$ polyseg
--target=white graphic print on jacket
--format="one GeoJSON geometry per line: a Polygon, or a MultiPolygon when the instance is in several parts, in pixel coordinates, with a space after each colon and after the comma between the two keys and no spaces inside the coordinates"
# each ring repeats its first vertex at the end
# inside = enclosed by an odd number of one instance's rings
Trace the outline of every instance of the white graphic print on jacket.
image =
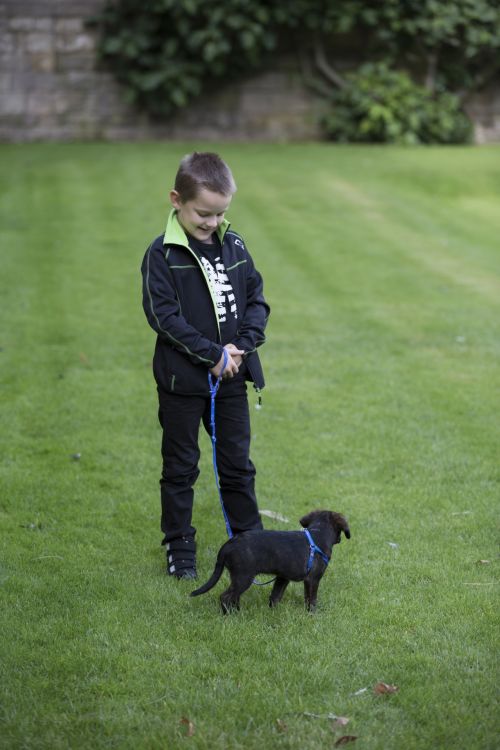
{"type": "Polygon", "coordinates": [[[202,256],[200,259],[206,272],[212,288],[216,302],[219,323],[226,322],[228,314],[232,315],[237,320],[237,309],[235,296],[223,263],[219,257],[215,258],[213,266],[209,260],[202,256]]]}

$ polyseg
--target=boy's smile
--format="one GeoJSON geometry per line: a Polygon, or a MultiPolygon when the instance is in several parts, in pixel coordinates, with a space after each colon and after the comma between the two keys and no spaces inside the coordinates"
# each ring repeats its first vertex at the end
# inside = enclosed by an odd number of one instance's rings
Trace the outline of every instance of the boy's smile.
{"type": "Polygon", "coordinates": [[[220,225],[231,202],[232,196],[222,194],[201,188],[195,198],[183,202],[175,189],[170,192],[170,199],[173,206],[177,211],[177,217],[184,230],[196,239],[207,243],[211,243],[212,234],[220,225]]]}

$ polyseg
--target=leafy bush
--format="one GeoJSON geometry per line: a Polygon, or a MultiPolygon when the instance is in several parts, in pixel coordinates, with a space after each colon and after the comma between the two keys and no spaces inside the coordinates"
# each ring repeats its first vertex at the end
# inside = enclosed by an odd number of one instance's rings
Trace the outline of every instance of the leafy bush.
{"type": "Polygon", "coordinates": [[[281,52],[297,57],[305,84],[333,106],[323,123],[327,137],[339,140],[421,143],[465,142],[470,138],[471,128],[460,106],[469,91],[476,91],[493,79],[500,69],[500,8],[497,0],[404,0],[328,0],[291,0],[285,4],[263,0],[161,0],[109,0],[93,22],[100,28],[98,48],[102,60],[126,89],[129,99],[150,115],[166,118],[195,99],[206,97],[229,80],[274,67],[281,52]],[[371,60],[346,77],[334,67],[341,59],[371,60]],[[415,84],[409,75],[395,69],[399,66],[422,72],[426,87],[415,84]]]}
{"type": "Polygon", "coordinates": [[[354,73],[346,75],[346,86],[333,92],[330,111],[323,117],[322,124],[326,137],[338,141],[404,143],[408,144],[425,143],[454,143],[467,142],[471,137],[471,124],[461,109],[458,97],[446,92],[433,94],[427,89],[413,82],[407,73],[391,69],[384,63],[366,63],[354,73]]]}
{"type": "Polygon", "coordinates": [[[276,35],[271,31],[270,16],[271,12],[265,0],[254,0],[250,3],[238,0],[208,3],[203,0],[151,0],[147,3],[140,3],[135,0],[121,0],[106,5],[100,15],[93,19],[93,24],[99,26],[100,33],[98,50],[101,57],[112,70],[119,81],[127,87],[129,99],[156,116],[168,115],[216,86],[219,80],[239,76],[262,65],[266,55],[276,45],[276,35]]]}

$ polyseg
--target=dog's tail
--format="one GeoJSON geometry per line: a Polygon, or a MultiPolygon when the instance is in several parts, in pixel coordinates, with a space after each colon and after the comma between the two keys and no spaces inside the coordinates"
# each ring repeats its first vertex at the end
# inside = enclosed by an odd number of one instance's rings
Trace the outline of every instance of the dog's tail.
{"type": "Polygon", "coordinates": [[[209,580],[199,588],[191,592],[190,595],[191,597],[198,596],[205,593],[215,586],[221,576],[224,569],[224,553],[222,548],[218,554],[214,570],[209,580]]]}

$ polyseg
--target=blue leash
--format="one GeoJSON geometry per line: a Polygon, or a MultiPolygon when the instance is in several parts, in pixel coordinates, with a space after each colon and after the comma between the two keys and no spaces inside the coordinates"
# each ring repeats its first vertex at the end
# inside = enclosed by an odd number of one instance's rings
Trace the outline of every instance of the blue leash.
{"type": "Polygon", "coordinates": [[[211,401],[211,408],[210,417],[213,463],[216,486],[218,491],[220,503],[229,539],[234,536],[224,505],[221,491],[216,458],[216,441],[215,418],[215,398],[219,388],[223,373],[226,367],[228,359],[228,354],[224,348],[223,353],[224,359],[220,377],[215,378],[209,370],[208,375],[208,379],[211,401]]]}
{"type": "MultiPolygon", "coordinates": [[[[216,378],[208,371],[208,380],[210,392],[211,402],[210,420],[214,475],[219,498],[229,540],[233,538],[234,534],[231,527],[223,501],[217,465],[216,452],[216,439],[215,416],[215,400],[221,381],[222,375],[216,378]]],[[[224,348],[224,356],[223,367],[220,373],[223,373],[227,365],[228,357],[226,350],[224,348]]],[[[252,581],[256,585],[267,585],[277,580],[274,578],[265,582],[252,581]]]]}
{"type": "MultiPolygon", "coordinates": [[[[215,404],[215,399],[222,379],[222,375],[216,378],[208,371],[208,379],[211,401],[210,420],[213,462],[213,466],[216,485],[218,492],[220,503],[229,539],[233,538],[234,534],[231,527],[223,501],[217,465],[216,450],[215,404]]],[[[308,529],[303,529],[309,543],[310,551],[307,565],[306,576],[310,571],[313,564],[315,554],[319,555],[328,566],[330,559],[315,543],[308,529]]],[[[228,354],[224,348],[224,358],[221,373],[223,373],[226,367],[228,359],[228,354]]],[[[265,582],[252,581],[256,585],[268,585],[277,579],[274,578],[265,582]]]]}

